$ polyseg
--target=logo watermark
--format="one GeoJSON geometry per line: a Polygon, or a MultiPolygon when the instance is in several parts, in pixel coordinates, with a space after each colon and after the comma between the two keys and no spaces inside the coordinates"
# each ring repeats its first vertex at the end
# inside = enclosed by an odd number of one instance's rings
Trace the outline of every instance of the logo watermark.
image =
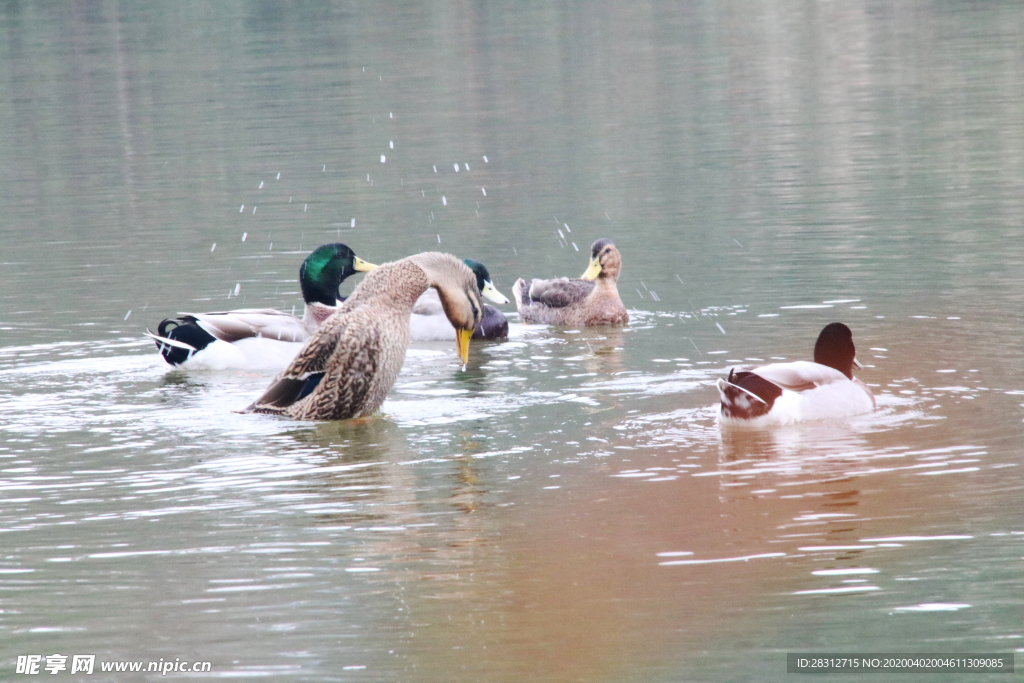
{"type": "Polygon", "coordinates": [[[63,672],[90,675],[97,671],[104,673],[158,673],[163,676],[172,673],[207,673],[212,671],[212,662],[182,660],[178,657],[173,660],[160,659],[156,661],[132,661],[124,660],[100,661],[97,667],[96,655],[88,654],[78,654],[70,655],[56,654],[46,655],[17,655],[15,674],[34,675],[45,673],[56,675],[63,672]]]}

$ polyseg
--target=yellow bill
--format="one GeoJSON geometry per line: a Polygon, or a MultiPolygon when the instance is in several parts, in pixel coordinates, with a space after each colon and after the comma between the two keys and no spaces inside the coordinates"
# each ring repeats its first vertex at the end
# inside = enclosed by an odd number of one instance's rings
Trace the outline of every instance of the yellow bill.
{"type": "Polygon", "coordinates": [[[493,284],[489,279],[484,282],[484,287],[481,293],[482,296],[495,303],[500,304],[505,304],[509,303],[509,300],[495,288],[493,284]]]}
{"type": "Polygon", "coordinates": [[[456,342],[458,355],[465,366],[468,362],[470,340],[474,330],[456,329],[456,342]]]}
{"type": "Polygon", "coordinates": [[[355,257],[354,267],[356,271],[364,272],[368,272],[378,267],[376,264],[369,263],[358,257],[355,257]]]}
{"type": "Polygon", "coordinates": [[[589,266],[580,278],[584,280],[595,280],[601,272],[601,266],[599,260],[595,257],[590,260],[589,266]]]}

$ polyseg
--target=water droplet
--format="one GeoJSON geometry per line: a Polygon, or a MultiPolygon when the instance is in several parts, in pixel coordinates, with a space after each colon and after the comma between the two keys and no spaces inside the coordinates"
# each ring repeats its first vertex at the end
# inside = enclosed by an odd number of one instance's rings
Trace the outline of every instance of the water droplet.
{"type": "Polygon", "coordinates": [[[482,192],[485,197],[487,195],[486,190],[486,189],[482,187],[482,192]]]}
{"type": "Polygon", "coordinates": [[[212,252],[214,251],[216,247],[216,243],[213,243],[210,251],[212,252]]]}
{"type": "Polygon", "coordinates": [[[380,157],[380,160],[382,164],[386,162],[386,157],[383,153],[380,157]]]}
{"type": "Polygon", "coordinates": [[[567,224],[568,223],[563,223],[564,227],[565,227],[566,231],[571,233],[571,230],[567,224]]]}
{"type": "Polygon", "coordinates": [[[455,163],[454,165],[454,169],[456,173],[460,171],[458,163],[455,163]]]}
{"type": "Polygon", "coordinates": [[[280,179],[281,174],[279,171],[276,176],[277,181],[278,180],[280,179]]]}
{"type": "Polygon", "coordinates": [[[242,204],[240,208],[240,212],[241,214],[244,210],[244,204],[242,204]]]}
{"type": "Polygon", "coordinates": [[[304,204],[304,212],[306,212],[308,208],[308,204],[304,204]]]}
{"type": "Polygon", "coordinates": [[[436,174],[437,173],[437,169],[436,165],[433,165],[433,170],[436,174]]]}
{"type": "Polygon", "coordinates": [[[245,242],[247,238],[247,232],[243,232],[243,235],[241,239],[242,242],[245,242]]]}
{"type": "Polygon", "coordinates": [[[441,243],[441,239],[438,233],[437,238],[437,240],[439,244],[441,243]]]}
{"type": "Polygon", "coordinates": [[[579,251],[578,247],[575,242],[572,242],[572,246],[574,247],[574,250],[578,252],[579,251]]]}
{"type": "Polygon", "coordinates": [[[264,183],[265,182],[261,181],[258,189],[262,189],[264,187],[264,183]]]}
{"type": "Polygon", "coordinates": [[[564,235],[560,229],[557,231],[561,239],[565,239],[564,235]]]}
{"type": "Polygon", "coordinates": [[[255,205],[253,208],[253,212],[251,213],[255,214],[256,212],[257,207],[255,205]]]}
{"type": "Polygon", "coordinates": [[[489,163],[486,155],[485,154],[482,158],[485,163],[489,163]]]}
{"type": "Polygon", "coordinates": [[[389,118],[393,118],[393,113],[391,112],[389,112],[389,118]]]}
{"type": "Polygon", "coordinates": [[[240,283],[236,283],[234,290],[234,296],[238,296],[240,292],[240,283]]]}
{"type": "Polygon", "coordinates": [[[274,242],[270,242],[269,246],[268,251],[272,251],[273,243],[274,242]]]}
{"type": "Polygon", "coordinates": [[[390,149],[394,149],[394,143],[393,141],[389,141],[389,143],[390,149]]]}
{"type": "Polygon", "coordinates": [[[124,317],[124,320],[127,320],[129,316],[130,316],[132,312],[130,308],[124,317]]]}
{"type": "Polygon", "coordinates": [[[442,196],[442,201],[443,205],[447,206],[447,201],[445,196],[442,196]]]}
{"type": "Polygon", "coordinates": [[[354,228],[355,226],[355,219],[354,216],[351,220],[351,224],[350,227],[354,228]]]}
{"type": "Polygon", "coordinates": [[[468,163],[464,163],[465,170],[469,171],[470,169],[468,163]]]}
{"type": "Polygon", "coordinates": [[[326,170],[326,165],[324,165],[323,168],[323,172],[327,171],[326,170]]]}

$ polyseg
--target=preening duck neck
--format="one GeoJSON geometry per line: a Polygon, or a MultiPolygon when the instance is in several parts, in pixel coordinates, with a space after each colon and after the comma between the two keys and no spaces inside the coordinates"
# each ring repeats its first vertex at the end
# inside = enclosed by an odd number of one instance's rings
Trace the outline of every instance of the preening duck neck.
{"type": "Polygon", "coordinates": [[[416,300],[431,286],[425,271],[407,258],[397,261],[383,264],[369,273],[345,302],[351,305],[361,305],[372,301],[375,306],[394,308],[402,311],[407,315],[411,313],[416,300]]]}

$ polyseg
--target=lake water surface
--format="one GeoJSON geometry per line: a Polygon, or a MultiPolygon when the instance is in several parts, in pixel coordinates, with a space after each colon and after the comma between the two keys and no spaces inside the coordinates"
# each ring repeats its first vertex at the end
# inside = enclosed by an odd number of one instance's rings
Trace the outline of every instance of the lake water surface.
{"type": "Polygon", "coordinates": [[[304,681],[786,681],[786,652],[1002,652],[1024,651],[1024,457],[1024,16],[1018,3],[765,2],[544,4],[178,3],[5,4],[0,11],[0,679],[15,679],[18,655],[68,655],[60,680],[160,680],[99,672],[101,661],[210,661],[209,676],[304,681]],[[317,244],[342,240],[375,264],[435,248],[484,261],[506,296],[517,277],[579,276],[598,237],[614,238],[625,260],[619,288],[633,320],[627,328],[553,328],[513,323],[509,341],[474,343],[464,370],[451,343],[415,343],[380,416],[359,422],[305,423],[237,413],[264,390],[273,373],[171,371],[141,333],[177,311],[301,307],[296,268],[317,244]],[[850,325],[879,410],[852,420],[722,435],[715,422],[715,380],[736,365],[809,358],[819,328],[835,319],[850,325]],[[95,675],[70,674],[73,654],[96,654],[95,675]]]}

